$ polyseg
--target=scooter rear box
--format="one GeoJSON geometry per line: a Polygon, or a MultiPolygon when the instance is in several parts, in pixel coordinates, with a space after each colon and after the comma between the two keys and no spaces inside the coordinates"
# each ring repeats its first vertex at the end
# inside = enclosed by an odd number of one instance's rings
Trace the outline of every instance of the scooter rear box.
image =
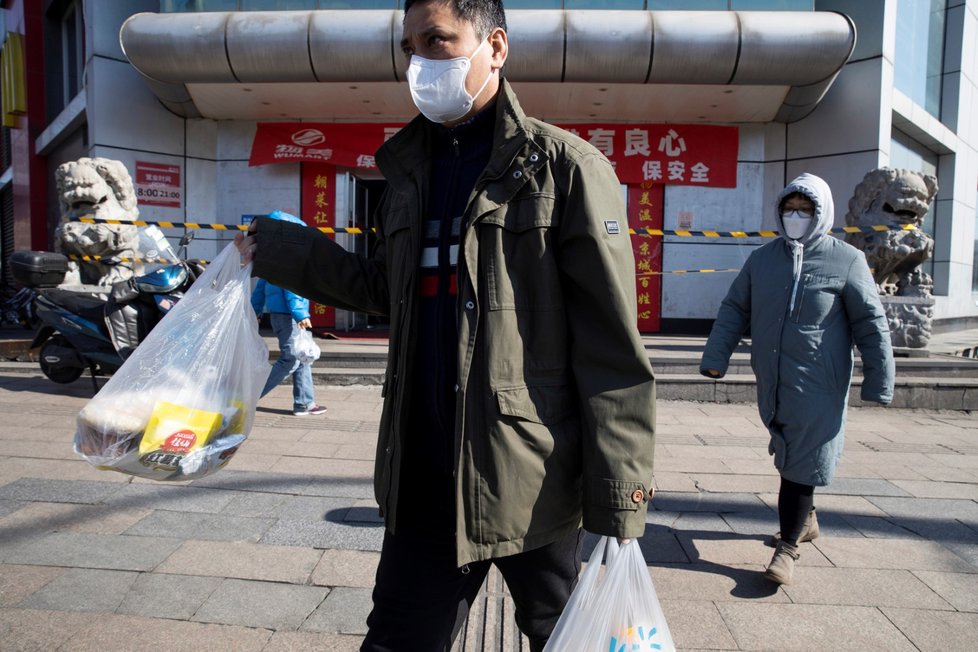
{"type": "Polygon", "coordinates": [[[18,251],[11,254],[10,265],[14,278],[21,284],[31,288],[44,287],[54,287],[62,283],[68,269],[68,260],[64,255],[52,252],[34,251],[18,251]]]}

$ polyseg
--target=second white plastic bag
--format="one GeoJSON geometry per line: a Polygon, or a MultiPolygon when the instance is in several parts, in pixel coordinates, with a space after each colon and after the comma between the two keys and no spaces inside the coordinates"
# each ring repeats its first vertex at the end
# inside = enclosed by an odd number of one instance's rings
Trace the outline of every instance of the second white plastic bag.
{"type": "Polygon", "coordinates": [[[615,538],[602,537],[595,548],[586,567],[543,652],[629,652],[639,650],[674,652],[675,647],[638,542],[634,539],[619,547],[615,538]],[[602,567],[602,559],[606,555],[606,566],[602,567]]]}

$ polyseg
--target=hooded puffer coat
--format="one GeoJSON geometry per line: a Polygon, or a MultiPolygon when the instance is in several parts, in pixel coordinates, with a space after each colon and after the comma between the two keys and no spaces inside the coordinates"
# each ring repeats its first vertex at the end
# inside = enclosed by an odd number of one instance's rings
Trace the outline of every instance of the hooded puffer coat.
{"type": "Polygon", "coordinates": [[[701,361],[701,373],[714,369],[725,375],[732,352],[750,327],[751,338],[751,364],[756,377],[759,413],[772,438],[768,449],[781,476],[796,483],[822,487],[830,483],[843,450],[845,418],[853,366],[852,345],[856,344],[863,361],[862,399],[887,404],[893,399],[894,365],[886,317],[863,253],[844,242],[828,235],[834,220],[834,208],[830,190],[821,178],[805,173],[790,183],[779,196],[776,204],[778,229],[784,233],[780,210],[783,199],[798,191],[815,203],[815,214],[808,232],[795,242],[781,236],[754,251],[732,284],[720,308],[701,361]]]}

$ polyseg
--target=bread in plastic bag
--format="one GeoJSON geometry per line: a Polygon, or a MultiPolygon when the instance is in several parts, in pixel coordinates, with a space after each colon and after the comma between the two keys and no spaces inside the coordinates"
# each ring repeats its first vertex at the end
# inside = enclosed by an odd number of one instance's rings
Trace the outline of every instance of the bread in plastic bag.
{"type": "Polygon", "coordinates": [[[305,364],[311,364],[321,357],[321,349],[314,340],[312,333],[307,329],[298,329],[292,339],[292,347],[293,353],[300,363],[305,364]]]}
{"type": "Polygon", "coordinates": [[[543,652],[630,652],[634,650],[649,650],[665,652],[674,652],[675,647],[638,542],[633,539],[620,547],[614,538],[602,537],[595,548],[543,652]],[[602,558],[607,553],[606,566],[602,567],[602,558]]]}
{"type": "Polygon", "coordinates": [[[250,303],[250,265],[242,267],[240,254],[232,243],[227,246],[79,414],[74,441],[75,452],[96,467],[157,480],[188,480],[201,477],[224,466],[247,437],[253,424],[256,403],[269,373],[268,350],[260,334],[250,303]]]}

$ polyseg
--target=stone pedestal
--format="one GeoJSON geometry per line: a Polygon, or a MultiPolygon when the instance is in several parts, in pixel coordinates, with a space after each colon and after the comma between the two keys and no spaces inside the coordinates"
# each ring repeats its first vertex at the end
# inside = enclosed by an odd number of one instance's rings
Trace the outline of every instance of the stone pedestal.
{"type": "Polygon", "coordinates": [[[926,348],[931,336],[934,300],[932,296],[881,296],[880,298],[887,316],[891,337],[891,342],[895,355],[912,356],[929,356],[926,348]]]}

